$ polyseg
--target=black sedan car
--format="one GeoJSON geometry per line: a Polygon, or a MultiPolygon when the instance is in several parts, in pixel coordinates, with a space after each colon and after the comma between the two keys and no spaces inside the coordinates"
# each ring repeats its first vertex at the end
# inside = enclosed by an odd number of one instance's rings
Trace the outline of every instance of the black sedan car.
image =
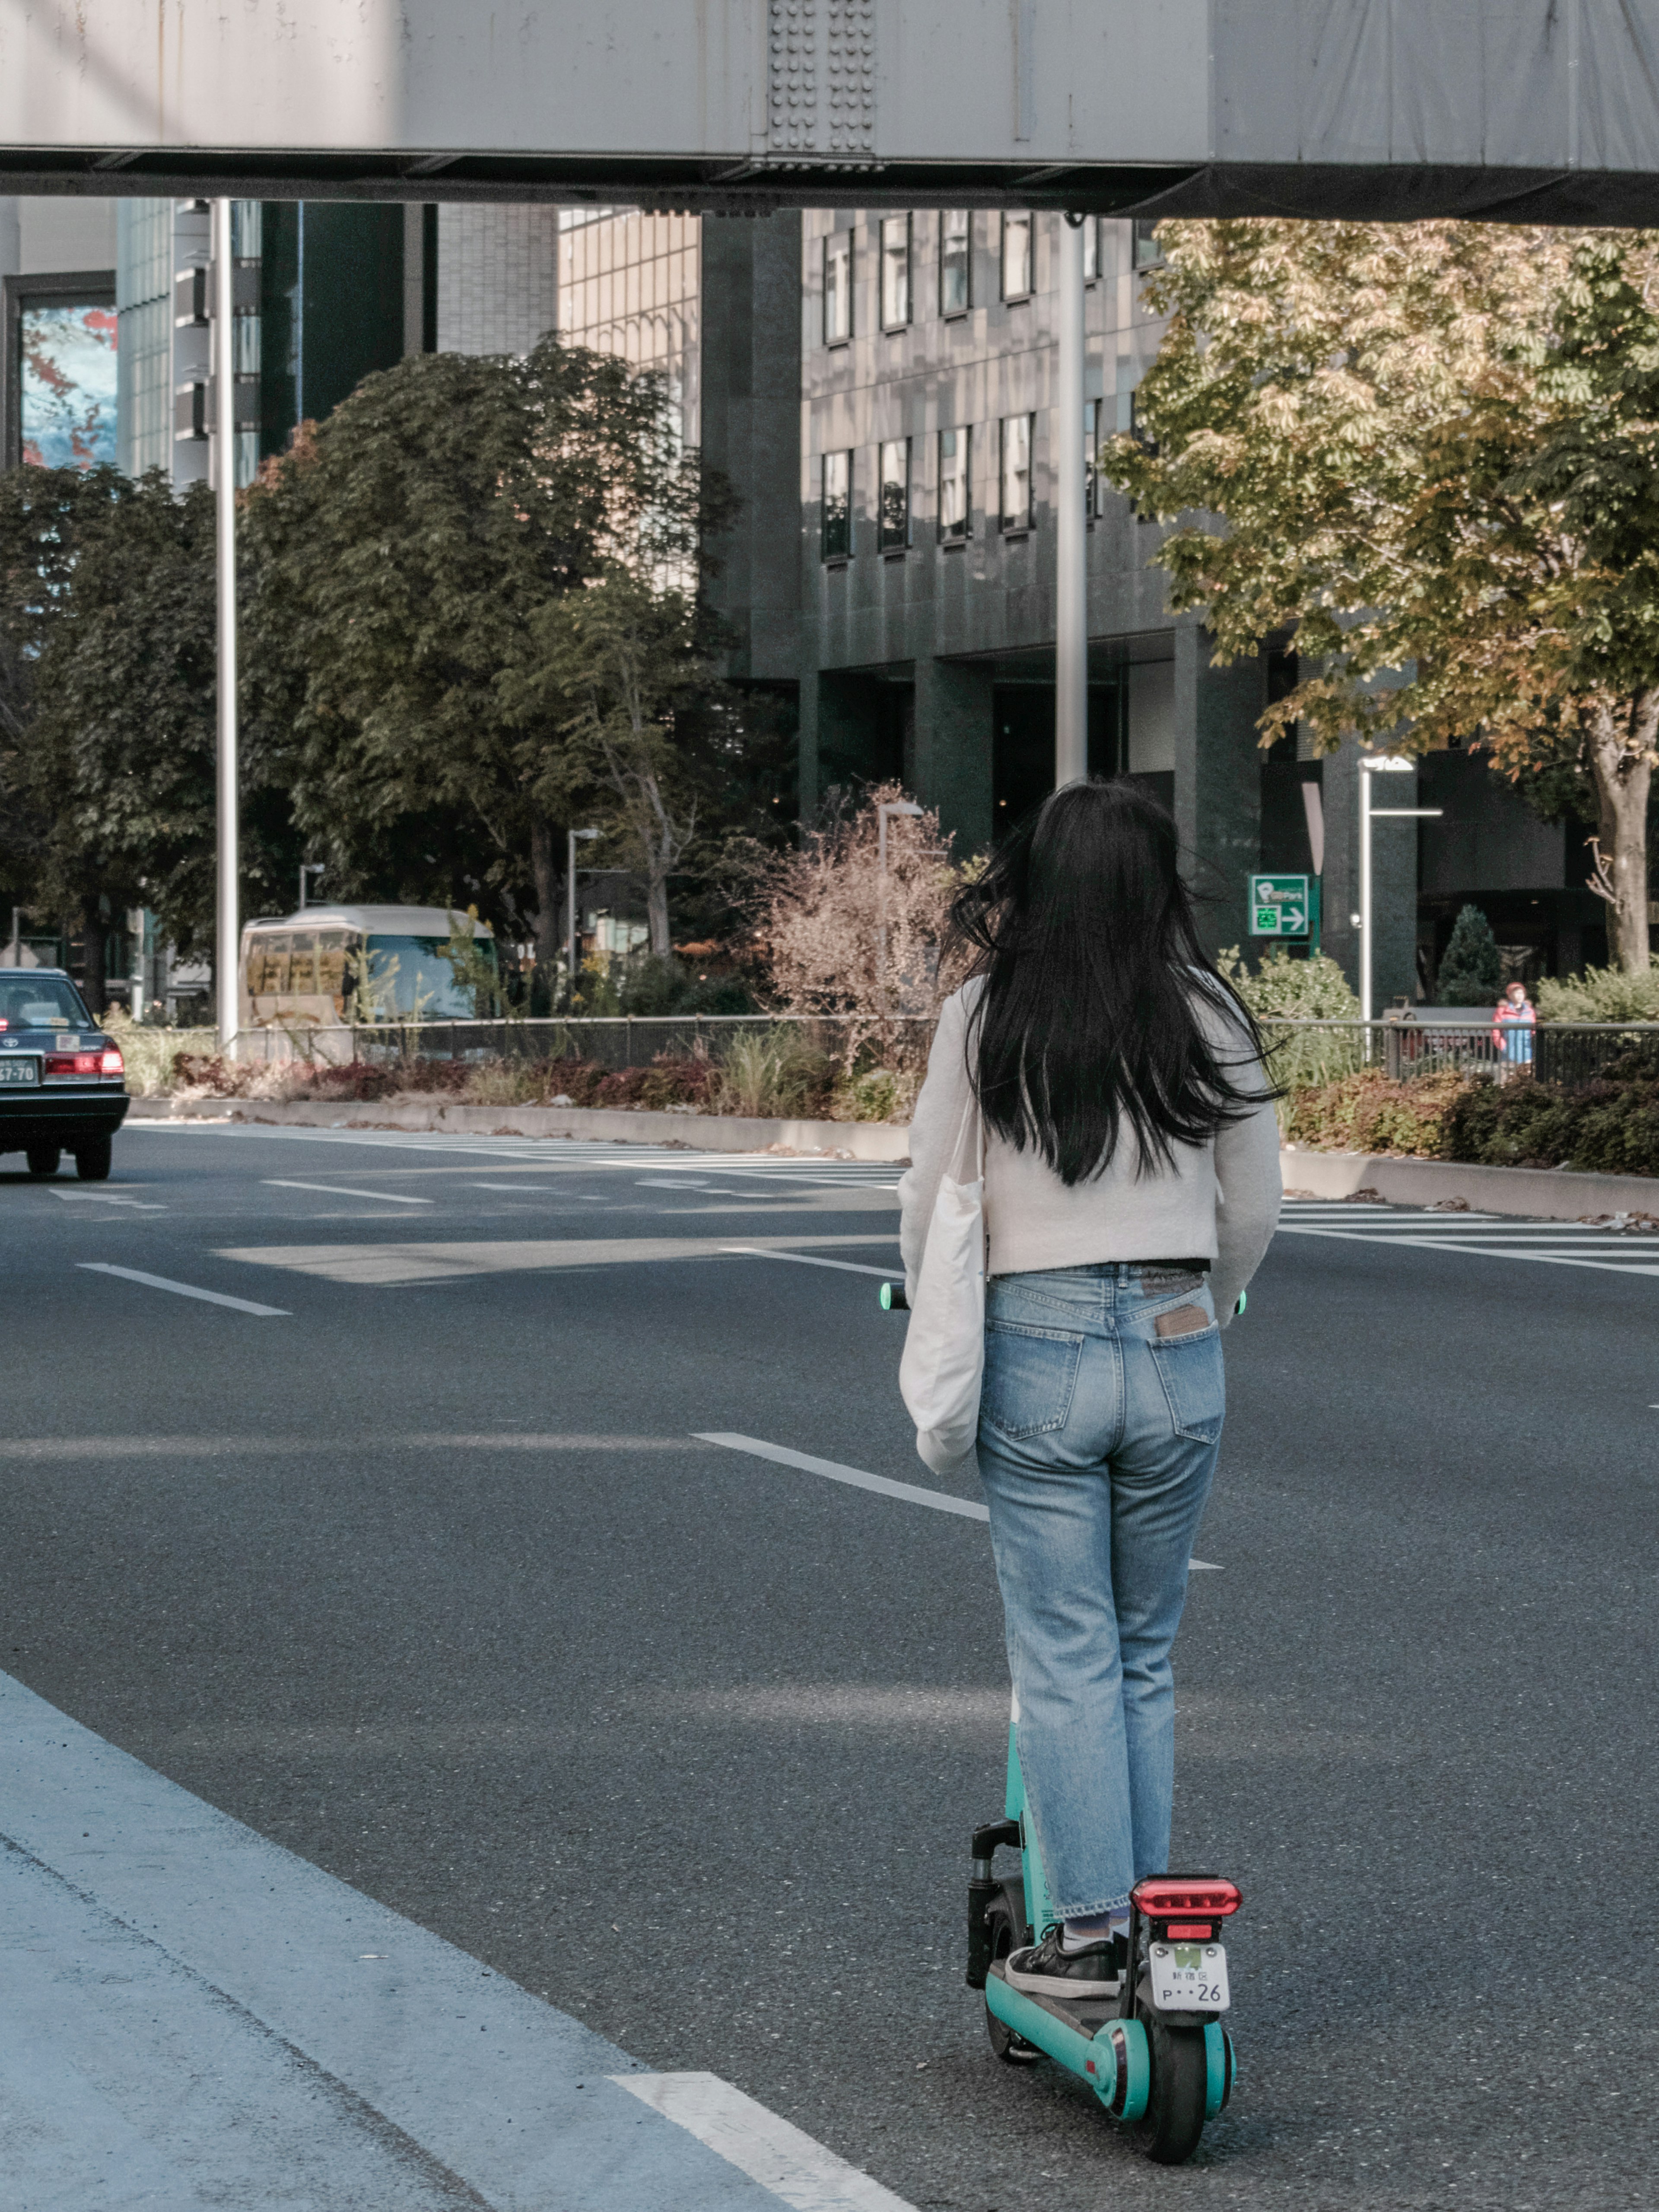
{"type": "Polygon", "coordinates": [[[81,1179],[104,1180],[111,1170],[112,1137],[128,1111],[123,1055],[111,1037],[100,1030],[68,975],[58,969],[0,970],[0,1153],[21,1150],[32,1176],[53,1176],[64,1150],[73,1154],[81,1179]]]}

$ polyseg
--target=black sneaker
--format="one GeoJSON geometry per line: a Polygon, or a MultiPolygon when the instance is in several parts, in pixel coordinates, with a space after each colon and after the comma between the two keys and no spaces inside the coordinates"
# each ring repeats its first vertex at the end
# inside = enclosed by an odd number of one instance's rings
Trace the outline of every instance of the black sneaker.
{"type": "Polygon", "coordinates": [[[1027,1992],[1074,1999],[1112,1997],[1119,1995],[1127,1951],[1127,1936],[1103,1938],[1074,1952],[1063,1949],[1060,1928],[1051,1927],[1037,1945],[1013,1951],[1005,1961],[1005,1975],[1010,1985],[1027,1992]]]}

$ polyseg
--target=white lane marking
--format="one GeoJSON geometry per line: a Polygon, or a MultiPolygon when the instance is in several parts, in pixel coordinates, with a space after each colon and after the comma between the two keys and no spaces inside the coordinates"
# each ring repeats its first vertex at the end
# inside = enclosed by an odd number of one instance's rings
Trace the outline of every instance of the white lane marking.
{"type": "Polygon", "coordinates": [[[163,1204],[146,1201],[114,1193],[89,1190],[72,1190],[52,1188],[51,1194],[64,1202],[94,1203],[144,1211],[162,1211],[167,1209],[163,1204]]]}
{"type": "Polygon", "coordinates": [[[1659,1275],[1659,1263],[1644,1264],[1577,1258],[1560,1253],[1469,1243],[1448,1245],[1444,1239],[1396,1235],[1382,1239],[1370,1233],[1297,1224],[1280,1224],[1286,1233],[1342,1241],[1355,1241],[1374,1244],[1384,1242],[1389,1247],[1408,1246],[1428,1249],[1449,1249],[1474,1256],[1496,1257],[1632,1274],[1659,1275]]]}
{"type": "MultiPolygon", "coordinates": [[[[733,1432],[693,1432],[697,1440],[760,1457],[879,1494],[988,1523],[989,1512],[984,1504],[863,1471],[733,1432]]],[[[1189,1558],[1188,1570],[1221,1571],[1216,1565],[1189,1558]]]]}
{"type": "Polygon", "coordinates": [[[889,1280],[902,1280],[903,1267],[883,1269],[856,1263],[823,1259],[806,1255],[744,1247],[723,1247],[726,1253],[738,1255],[760,1257],[861,1273],[889,1280]]]}
{"type": "Polygon", "coordinates": [[[268,1178],[263,1180],[267,1187],[280,1188],[381,1200],[409,1206],[428,1206],[435,1202],[422,1197],[338,1186],[325,1186],[307,1182],[268,1178]]]}
{"type": "Polygon", "coordinates": [[[982,1504],[875,1474],[733,1432],[693,1432],[699,1440],[819,1475],[833,1480],[930,1509],[984,1522],[988,1521],[988,1510],[982,1504]]]}
{"type": "Polygon", "coordinates": [[[636,1187],[642,1188],[705,1189],[709,1188],[707,1182],[687,1176],[673,1177],[664,1176],[654,1176],[636,1179],[636,1187]]]}
{"type": "Polygon", "coordinates": [[[140,1271],[107,1263],[76,1263],[82,1271],[95,1272],[261,1317],[292,1317],[289,1310],[276,1309],[140,1271]]]}
{"type": "MultiPolygon", "coordinates": [[[[651,1154],[664,1148],[643,1143],[620,1150],[603,1140],[559,1139],[470,1139],[438,1133],[378,1133],[331,1127],[148,1120],[125,1125],[137,1130],[230,1138],[359,1146],[458,1158],[478,1156],[501,1164],[520,1164],[538,1170],[567,1172],[595,1170],[636,1170],[642,1165],[675,1166],[674,1160],[652,1161],[651,1154]]],[[[904,1163],[825,1159],[805,1155],[793,1158],[694,1148],[695,1156],[684,1163],[688,1170],[796,1182],[817,1177],[823,1188],[857,1187],[896,1189],[904,1163]]]]}
{"type": "Polygon", "coordinates": [[[696,2137],[796,2212],[915,2212],[906,2202],[717,2075],[706,2073],[622,2075],[608,2078],[696,2137]]]}
{"type": "Polygon", "coordinates": [[[20,2118],[8,2118],[6,2150],[45,2118],[48,2168],[27,2200],[43,2208],[139,2203],[141,2191],[119,2185],[137,2166],[154,2204],[356,2204],[427,2212],[462,2202],[501,2208],[582,2207],[585,2212],[763,2212],[769,2201],[729,2161],[614,2087],[631,2064],[628,2053],[459,1949],[189,1794],[0,1674],[0,1830],[17,1848],[0,1854],[7,1926],[5,2066],[42,2021],[53,2066],[38,2067],[20,2118]],[[82,2190],[51,2173],[50,2151],[68,2136],[64,2172],[86,2169],[86,2143],[153,2153],[154,2165],[104,2166],[82,2190]],[[187,2192],[175,2185],[174,2164],[213,2186],[187,2192]]]}
{"type": "MultiPolygon", "coordinates": [[[[307,1273],[343,1283],[381,1285],[445,1280],[495,1273],[567,1269],[685,1260],[708,1260],[726,1255],[722,1242],[712,1237],[659,1236],[655,1237],[514,1239],[468,1241],[373,1243],[339,1245],[215,1248],[219,1258],[307,1273]]],[[[849,1234],[810,1238],[826,1246],[885,1244],[893,1239],[880,1234],[849,1234]]],[[[798,1234],[779,1243],[801,1242],[798,1234]]]]}
{"type": "Polygon", "coordinates": [[[0,1438],[0,1462],[142,1457],[190,1459],[270,1455],[319,1456],[327,1452],[372,1453],[398,1450],[490,1451],[686,1451],[690,1439],[683,1436],[611,1434],[497,1432],[494,1433],[379,1433],[365,1436],[99,1436],[0,1438]]]}

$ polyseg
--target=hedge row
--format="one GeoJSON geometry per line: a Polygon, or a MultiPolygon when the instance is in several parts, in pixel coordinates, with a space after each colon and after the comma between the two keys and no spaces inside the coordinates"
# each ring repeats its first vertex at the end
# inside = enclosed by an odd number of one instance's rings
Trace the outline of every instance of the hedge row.
{"type": "Polygon", "coordinates": [[[1595,1081],[1569,1087],[1522,1078],[1505,1082],[1445,1074],[1401,1082],[1372,1068],[1297,1092],[1287,1105],[1285,1134],[1293,1142],[1313,1148],[1399,1154],[1480,1164],[1554,1168],[1659,1176],[1659,1060],[1650,1048],[1612,1062],[1595,1081]]]}

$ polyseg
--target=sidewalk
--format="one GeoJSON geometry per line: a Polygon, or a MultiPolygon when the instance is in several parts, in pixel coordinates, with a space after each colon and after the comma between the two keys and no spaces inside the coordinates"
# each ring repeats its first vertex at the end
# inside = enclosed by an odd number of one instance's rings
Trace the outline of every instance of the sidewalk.
{"type": "Polygon", "coordinates": [[[82,1729],[11,1678],[0,1674],[0,1820],[11,1847],[0,1860],[0,1937],[7,1996],[0,2036],[0,2162],[7,2212],[204,2212],[231,2203],[258,2212],[911,2212],[902,2201],[714,2075],[650,2074],[627,2054],[478,1961],[264,1838],[82,1729]]]}

